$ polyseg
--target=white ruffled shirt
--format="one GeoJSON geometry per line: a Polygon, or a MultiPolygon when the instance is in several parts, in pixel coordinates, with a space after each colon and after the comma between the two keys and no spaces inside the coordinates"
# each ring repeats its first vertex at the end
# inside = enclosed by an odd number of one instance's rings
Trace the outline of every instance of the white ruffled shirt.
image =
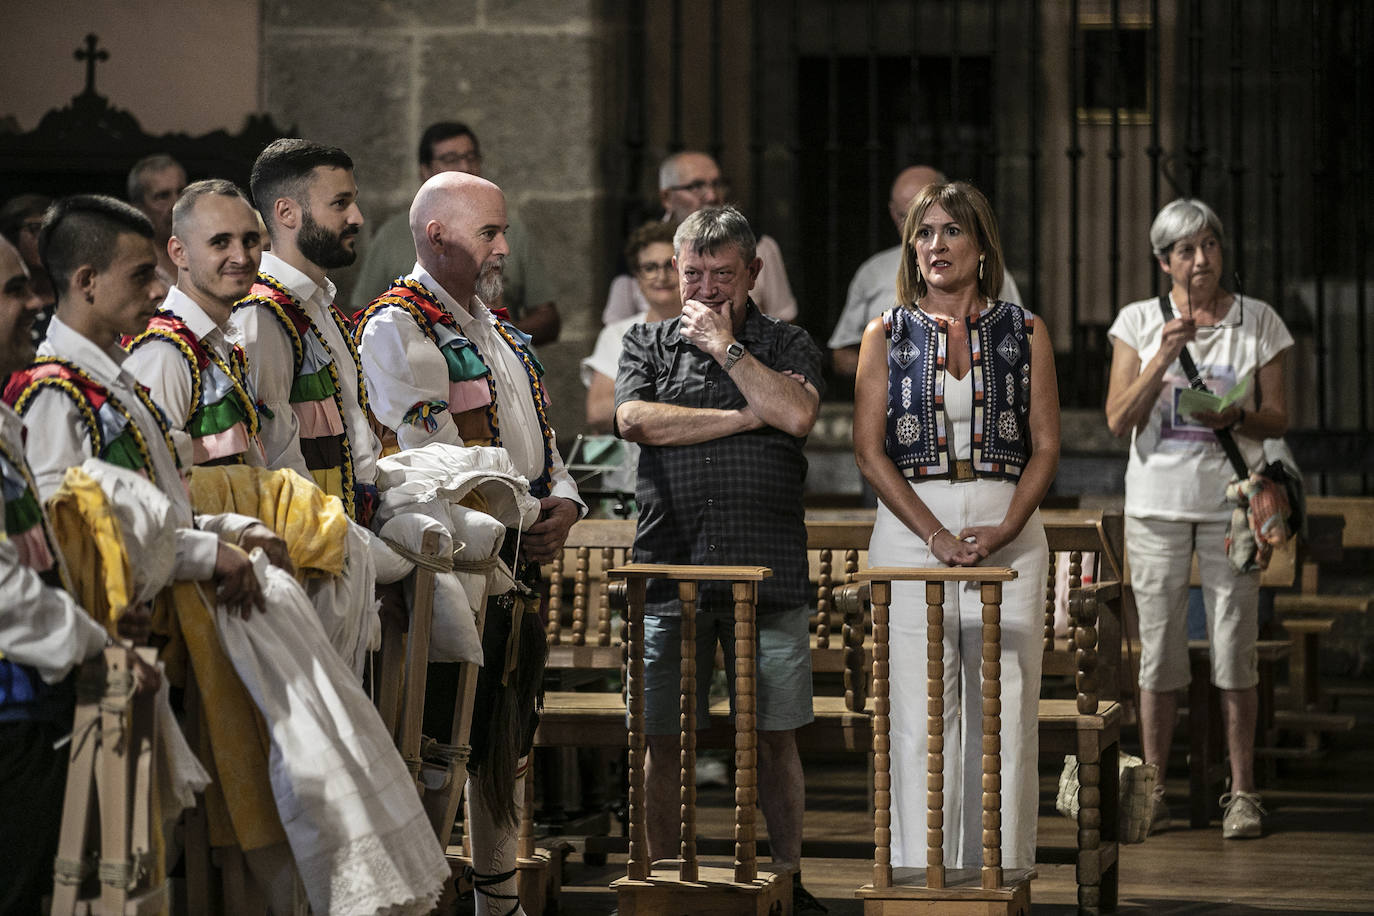
{"type": "MultiPolygon", "coordinates": [[[[405,309],[384,309],[367,322],[360,344],[360,358],[373,410],[384,425],[397,431],[398,443],[404,450],[436,442],[460,446],[464,444],[450,412],[435,417],[436,427],[432,432],[402,419],[416,403],[450,400],[447,364],[440,351],[405,309]]],[[[468,309],[458,304],[418,263],[408,277],[423,284],[456,320],[461,333],[476,345],[493,376],[500,419],[501,446],[507,451],[516,470],[532,482],[543,474],[544,442],[525,366],[495,329],[497,319],[476,296],[468,309]]],[[[585,516],[585,506],[556,446],[552,449],[551,495],[574,501],[585,516]]]]}
{"type": "MultiPolygon", "coordinates": [[[[109,391],[126,410],[147,445],[158,489],[170,499],[178,525],[176,579],[205,580],[212,577],[218,550],[218,536],[210,530],[195,530],[191,505],[172,452],[168,448],[160,425],[136,393],[137,381],[123,366],[128,354],[117,345],[105,350],[54,316],[38,352],[39,356],[57,356],[79,367],[109,391]]],[[[23,419],[29,431],[26,454],[40,499],[46,502],[60,486],[67,469],[95,456],[87,428],[75,402],[55,389],[47,388],[35,395],[23,419]]],[[[229,527],[215,526],[227,531],[245,526],[252,521],[235,515],[229,527]]]]}

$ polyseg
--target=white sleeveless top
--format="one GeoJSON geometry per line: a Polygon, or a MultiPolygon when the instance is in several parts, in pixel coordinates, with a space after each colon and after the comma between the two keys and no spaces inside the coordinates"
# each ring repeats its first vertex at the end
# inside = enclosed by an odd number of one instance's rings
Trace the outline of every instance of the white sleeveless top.
{"type": "Polygon", "coordinates": [[[972,368],[962,380],[958,379],[946,369],[944,373],[944,400],[946,415],[946,433],[951,460],[971,460],[971,439],[973,412],[973,389],[972,368]]]}

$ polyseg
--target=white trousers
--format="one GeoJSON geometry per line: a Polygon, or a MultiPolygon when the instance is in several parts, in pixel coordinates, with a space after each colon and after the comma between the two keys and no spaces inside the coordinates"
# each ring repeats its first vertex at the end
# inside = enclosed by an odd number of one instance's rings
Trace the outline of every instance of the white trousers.
{"type": "MultiPolygon", "coordinates": [[[[1034,513],[1017,538],[992,554],[982,565],[1012,567],[1019,578],[1003,584],[1001,692],[1002,866],[1009,868],[1027,868],[1034,864],[1038,802],[1038,705],[1043,649],[1043,614],[1049,551],[1038,511],[1034,513]]],[[[944,607],[944,865],[958,869],[981,864],[982,826],[981,596],[977,584],[950,584],[946,587],[944,607]]],[[[927,863],[927,730],[926,607],[923,583],[894,583],[890,617],[890,657],[892,812],[892,864],[896,867],[924,867],[927,863]]],[[[956,534],[965,526],[998,524],[1003,519],[1016,485],[1010,481],[974,481],[955,483],[938,480],[913,483],[913,490],[947,529],[956,534]]],[[[879,504],[869,554],[870,566],[941,567],[920,539],[879,504]]]]}

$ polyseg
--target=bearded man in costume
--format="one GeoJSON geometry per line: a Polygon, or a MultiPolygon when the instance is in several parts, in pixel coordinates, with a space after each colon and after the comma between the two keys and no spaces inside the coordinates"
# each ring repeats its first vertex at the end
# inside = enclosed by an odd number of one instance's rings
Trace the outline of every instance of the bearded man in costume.
{"type": "MultiPolygon", "coordinates": [[[[492,313],[485,303],[499,298],[508,224],[504,197],[497,185],[471,174],[445,171],[426,180],[409,210],[417,261],[411,273],[374,300],[360,316],[356,337],[369,397],[378,421],[394,431],[403,450],[433,443],[501,446],[540,500],[540,519],[525,532],[508,532],[503,554],[522,582],[534,586],[539,565],[561,552],[569,528],[587,510],[560,456],[548,418],[544,372],[525,335],[500,312],[492,313]]],[[[515,606],[502,596],[489,604],[483,638],[485,664],[478,679],[470,768],[473,856],[479,913],[514,914],[522,913],[515,891],[515,828],[524,771],[537,722],[535,703],[546,652],[535,600],[515,606]],[[501,662],[517,654],[513,667],[501,662]]],[[[425,734],[440,735],[448,730],[455,678],[448,666],[430,665],[425,734]]]]}

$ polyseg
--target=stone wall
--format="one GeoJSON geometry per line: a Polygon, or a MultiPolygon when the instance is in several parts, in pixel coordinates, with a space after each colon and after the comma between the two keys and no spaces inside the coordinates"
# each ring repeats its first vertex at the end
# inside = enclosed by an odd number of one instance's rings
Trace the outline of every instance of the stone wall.
{"type": "MultiPolygon", "coordinates": [[[[519,210],[544,261],[564,320],[559,344],[541,349],[553,398],[553,421],[565,443],[583,426],[583,390],[577,375],[578,363],[594,342],[608,279],[605,258],[605,150],[619,148],[615,115],[607,111],[615,81],[604,74],[622,56],[618,47],[619,21],[595,0],[261,0],[261,105],[282,125],[296,125],[302,136],[342,147],[354,158],[365,220],[364,240],[393,213],[409,206],[418,185],[416,146],[424,126],[441,119],[461,120],[471,126],[481,141],[484,175],[497,183],[519,210]]],[[[349,271],[334,276],[345,293],[352,285],[349,271]]]]}

